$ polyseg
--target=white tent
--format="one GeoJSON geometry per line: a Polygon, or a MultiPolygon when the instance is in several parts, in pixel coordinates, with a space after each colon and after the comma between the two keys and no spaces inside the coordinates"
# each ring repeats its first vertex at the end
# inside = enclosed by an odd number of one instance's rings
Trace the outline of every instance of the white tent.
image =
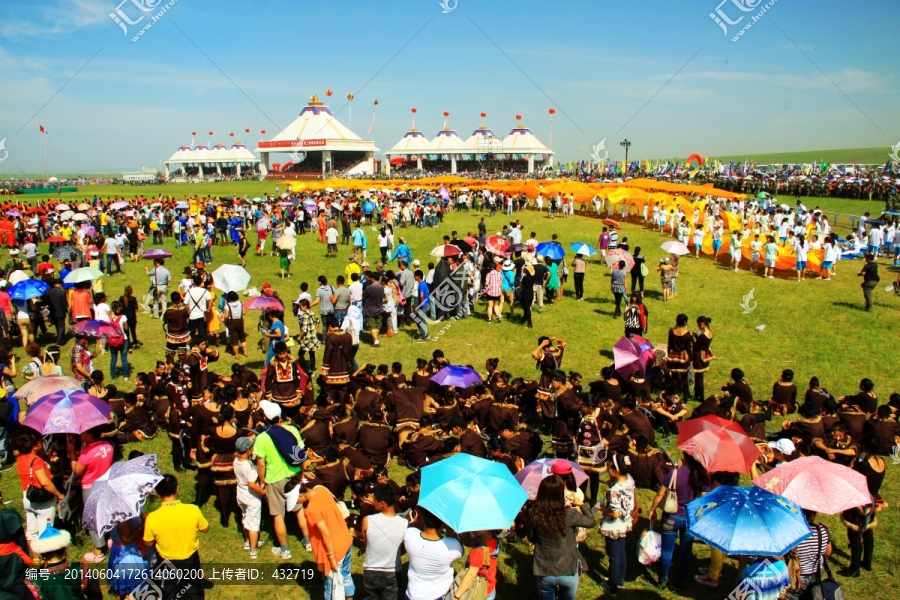
{"type": "Polygon", "coordinates": [[[229,148],[219,141],[211,150],[204,143],[192,148],[183,143],[166,162],[166,175],[167,179],[173,172],[180,172],[182,177],[195,177],[202,180],[205,174],[215,173],[220,176],[224,170],[233,169],[233,173],[239,176],[248,169],[258,169],[260,161],[239,140],[229,148]]]}
{"type": "Polygon", "coordinates": [[[321,174],[346,168],[356,168],[358,162],[371,161],[378,150],[372,140],[363,140],[335,118],[329,109],[313,94],[308,105],[302,109],[298,117],[270,140],[260,141],[257,149],[266,170],[271,170],[270,154],[285,153],[290,155],[289,161],[296,164],[309,164],[321,169],[321,174]]]}
{"type": "Polygon", "coordinates": [[[552,162],[552,157],[554,153],[540,142],[532,132],[520,122],[502,142],[503,152],[511,155],[511,160],[522,159],[527,159],[529,162],[529,172],[533,172],[534,168],[534,162],[552,162]]]}
{"type": "Polygon", "coordinates": [[[388,158],[395,157],[403,157],[411,160],[415,159],[417,163],[417,169],[421,170],[423,156],[428,152],[429,142],[422,132],[417,129],[413,126],[392,148],[384,153],[388,158]]]}
{"type": "Polygon", "coordinates": [[[454,130],[445,124],[444,128],[435,136],[428,145],[427,154],[432,156],[429,156],[429,160],[450,160],[451,165],[450,172],[454,174],[457,173],[457,161],[465,151],[464,143],[454,130]]]}

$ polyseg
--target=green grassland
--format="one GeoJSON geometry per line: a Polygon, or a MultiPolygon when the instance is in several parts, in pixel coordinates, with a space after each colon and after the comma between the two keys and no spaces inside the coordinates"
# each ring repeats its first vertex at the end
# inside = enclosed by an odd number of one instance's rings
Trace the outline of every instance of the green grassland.
{"type": "MultiPolygon", "coordinates": [[[[876,309],[871,313],[863,312],[857,262],[840,261],[834,281],[795,282],[792,272],[770,281],[744,271],[736,273],[706,257],[701,260],[686,258],[682,261],[677,298],[665,304],[655,272],[648,278],[646,301],[650,314],[648,339],[662,344],[678,313],[712,317],[714,362],[706,383],[709,394],[725,382],[731,367],[741,366],[758,398],[768,398],[768,389],[785,367],[794,370],[799,388],[814,374],[837,396],[855,393],[860,378],[871,377],[881,400],[900,388],[895,342],[900,331],[900,299],[883,289],[897,275],[881,260],[882,285],[876,291],[876,309]],[[758,305],[749,315],[741,308],[742,298],[753,290],[758,305]]],[[[580,372],[587,383],[597,377],[601,367],[610,363],[611,347],[623,333],[623,321],[611,318],[614,310],[607,267],[592,258],[587,269],[585,301],[575,302],[570,280],[563,301],[534,316],[534,330],[505,319],[501,325],[486,324],[484,303],[477,303],[477,317],[438,326],[439,341],[415,345],[413,328],[405,328],[377,349],[363,345],[357,360],[379,364],[401,361],[409,372],[418,357],[429,357],[434,348],[441,348],[451,362],[482,367],[486,358],[499,357],[501,369],[526,378],[538,377],[530,354],[540,334],[564,338],[569,345],[561,368],[580,372]]],[[[338,259],[325,259],[325,248],[313,234],[298,238],[298,260],[292,264],[293,278],[280,280],[276,257],[250,255],[246,263],[255,287],[269,281],[288,303],[297,296],[300,282],[313,283],[323,273],[332,280],[344,270],[350,247],[341,246],[338,259]]],[[[895,540],[900,529],[893,508],[879,517],[874,571],[858,579],[842,580],[847,597],[884,598],[899,567],[895,540]]],[[[654,589],[635,558],[636,534],[629,541],[628,597],[640,598],[695,598],[717,600],[729,594],[736,574],[736,563],[729,559],[718,590],[692,585],[682,593],[654,589]]],[[[597,220],[582,216],[551,220],[544,214],[527,211],[513,215],[523,221],[526,236],[533,230],[542,241],[557,233],[565,247],[579,240],[595,244],[601,227],[597,220]]],[[[204,563],[249,564],[233,520],[228,531],[219,524],[219,513],[211,499],[203,508],[212,530],[201,538],[200,552],[204,563]]],[[[99,196],[148,194],[253,195],[276,191],[274,183],[258,182],[242,184],[203,184],[144,188],[107,186],[96,188],[99,196]]],[[[503,546],[499,597],[529,597],[534,591],[529,544],[523,541],[503,546]]],[[[449,213],[438,229],[398,229],[397,234],[406,237],[416,257],[428,264],[430,250],[449,231],[476,231],[479,214],[449,213]]],[[[228,586],[219,584],[206,591],[209,599],[322,597],[321,585],[259,586],[228,586]]],[[[595,531],[581,548],[587,563],[577,598],[587,600],[602,596],[599,584],[608,564],[602,539],[595,531]]],[[[137,334],[145,345],[130,356],[133,372],[150,370],[163,355],[164,339],[160,322],[140,314],[137,334]]],[[[621,233],[633,248],[640,245],[651,269],[663,254],[659,247],[667,238],[633,223],[625,224],[621,233]]],[[[110,300],[117,298],[126,284],[142,294],[149,286],[140,263],[124,265],[125,274],[111,277],[105,286],[110,300]]],[[[836,542],[835,563],[842,567],[850,560],[846,537],[837,517],[823,517],[836,542]]],[[[134,448],[159,453],[162,470],[172,472],[169,441],[162,436],[142,444],[128,444],[125,453],[134,448]]],[[[15,471],[6,472],[0,486],[11,507],[21,510],[21,493],[15,471]]],[[[889,459],[888,474],[881,492],[892,505],[899,504],[900,478],[889,459]]],[[[167,264],[175,277],[191,260],[190,249],[176,249],[170,237],[165,246],[176,255],[167,264]]],[[[310,566],[311,555],[302,550],[295,526],[290,529],[292,565],[310,566]]],[[[215,247],[213,269],[226,262],[238,263],[234,248],[215,247]]],[[[182,500],[194,499],[194,474],[180,474],[182,500]]],[[[251,333],[249,366],[261,369],[263,357],[251,333]]],[[[220,346],[221,360],[211,366],[215,372],[227,373],[233,360],[220,346]]],[[[259,567],[269,571],[276,565],[266,544],[260,554],[259,567]]],[[[510,218],[500,215],[488,219],[488,233],[498,231],[510,218]]],[[[696,566],[707,564],[708,548],[695,544],[696,566]]],[[[408,470],[395,462],[390,473],[401,485],[408,470]]],[[[79,533],[72,557],[89,547],[90,539],[79,533]]],[[[377,260],[375,232],[369,230],[369,262],[377,260]]],[[[646,514],[652,495],[643,489],[638,496],[646,514]]],[[[94,365],[108,372],[107,355],[97,358],[94,365]]],[[[354,574],[361,575],[362,557],[354,554],[354,574]]],[[[124,392],[134,385],[121,379],[114,382],[124,392]]],[[[255,313],[248,316],[248,331],[254,330],[255,313]]],[[[86,190],[63,199],[89,197],[86,190]]],[[[809,198],[806,205],[832,202],[809,198]]],[[[671,450],[675,440],[660,438],[671,450]]],[[[288,326],[296,328],[296,321],[288,316],[288,326]]],[[[62,353],[68,358],[71,340],[62,353]]],[[[638,528],[648,527],[644,517],[638,528]]]]}

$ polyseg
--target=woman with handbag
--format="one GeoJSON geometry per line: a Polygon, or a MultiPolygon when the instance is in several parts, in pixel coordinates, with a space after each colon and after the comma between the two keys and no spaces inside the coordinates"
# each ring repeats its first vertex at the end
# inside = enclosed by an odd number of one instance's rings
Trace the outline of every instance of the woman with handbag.
{"type": "Polygon", "coordinates": [[[831,555],[833,550],[829,530],[825,525],[815,523],[817,512],[804,509],[804,513],[813,535],[806,539],[795,547],[792,551],[799,565],[799,579],[786,593],[785,600],[798,600],[802,597],[808,597],[807,590],[811,590],[813,598],[823,598],[821,591],[822,573],[823,568],[830,575],[827,565],[827,557],[831,555]]]}
{"type": "Polygon", "coordinates": [[[467,545],[472,546],[466,564],[466,570],[459,573],[454,582],[453,596],[454,600],[494,600],[496,596],[497,573],[500,550],[499,541],[491,531],[485,530],[465,534],[467,545]]]}
{"type": "Polygon", "coordinates": [[[613,454],[606,464],[612,484],[607,493],[605,501],[600,509],[603,517],[600,527],[600,533],[605,538],[607,553],[609,560],[609,576],[604,586],[609,595],[615,596],[624,583],[627,566],[626,537],[633,527],[637,517],[636,508],[635,483],[631,476],[631,458],[627,455],[613,454]]]}
{"type": "MultiPolygon", "coordinates": [[[[41,535],[46,527],[55,520],[57,501],[61,501],[66,497],[53,484],[48,465],[39,454],[43,449],[41,438],[33,436],[29,433],[22,433],[13,440],[13,450],[17,457],[17,469],[23,492],[23,506],[26,517],[26,539],[29,545],[41,535]]],[[[32,556],[38,558],[37,554],[32,551],[32,556]]]]}
{"type": "Polygon", "coordinates": [[[578,589],[580,573],[587,565],[580,553],[576,541],[577,528],[595,526],[595,520],[590,508],[577,497],[573,498],[573,506],[566,507],[566,486],[564,480],[557,475],[551,475],[542,481],[529,516],[529,537],[534,543],[533,573],[536,581],[539,600],[574,600],[578,589]]]}
{"type": "Polygon", "coordinates": [[[685,505],[701,495],[708,487],[708,474],[701,464],[690,455],[686,454],[682,458],[681,465],[668,474],[653,501],[649,513],[651,528],[657,520],[656,509],[661,506],[663,511],[662,528],[662,555],[659,564],[659,587],[664,589],[668,584],[676,540],[680,532],[681,536],[679,586],[685,586],[691,579],[692,547],[694,539],[687,531],[687,523],[685,505]]]}

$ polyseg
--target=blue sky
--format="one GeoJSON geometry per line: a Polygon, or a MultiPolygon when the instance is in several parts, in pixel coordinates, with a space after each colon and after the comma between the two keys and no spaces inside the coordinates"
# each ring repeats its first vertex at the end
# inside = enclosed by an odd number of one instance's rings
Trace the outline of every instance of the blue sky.
{"type": "MultiPolygon", "coordinates": [[[[363,137],[373,117],[372,99],[380,101],[371,137],[384,152],[410,127],[412,107],[417,107],[416,124],[430,139],[443,124],[442,111],[450,111],[450,123],[464,139],[479,125],[482,110],[495,134],[506,135],[518,113],[539,138],[549,145],[549,108],[554,105],[553,147],[561,161],[587,158],[592,146],[606,137],[611,159],[623,158],[618,142],[628,137],[633,158],[744,153],[883,146],[886,153],[900,138],[896,39],[900,4],[886,0],[853,4],[831,0],[780,0],[735,43],[730,38],[766,3],[761,0],[727,0],[720,8],[730,19],[745,18],[725,35],[709,16],[719,0],[595,2],[461,1],[446,15],[437,0],[381,2],[303,2],[179,0],[135,43],[131,38],[149,18],[123,32],[110,17],[119,0],[4,0],[0,25],[0,134],[10,155],[0,166],[0,174],[37,173],[40,169],[38,125],[48,128],[50,171],[135,170],[164,161],[193,131],[204,132],[199,141],[229,141],[228,133],[251,129],[249,143],[255,144],[264,128],[268,137],[295,118],[311,93],[334,89],[330,104],[335,113],[344,106],[346,93],[354,93],[352,128],[363,137]],[[735,3],[756,8],[743,13],[735,3]]],[[[120,9],[134,21],[142,13],[133,2],[156,6],[162,0],[127,0],[120,9]]],[[[348,125],[347,107],[337,117],[348,125]]]]}

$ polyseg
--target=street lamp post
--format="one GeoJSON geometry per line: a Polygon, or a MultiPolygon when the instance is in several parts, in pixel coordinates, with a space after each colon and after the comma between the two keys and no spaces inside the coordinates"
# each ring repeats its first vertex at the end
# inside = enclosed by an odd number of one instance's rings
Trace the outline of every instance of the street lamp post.
{"type": "Polygon", "coordinates": [[[627,173],[628,165],[628,154],[629,148],[632,144],[629,140],[625,139],[624,141],[620,142],[620,146],[624,147],[625,149],[625,160],[626,166],[625,168],[627,173]]]}

